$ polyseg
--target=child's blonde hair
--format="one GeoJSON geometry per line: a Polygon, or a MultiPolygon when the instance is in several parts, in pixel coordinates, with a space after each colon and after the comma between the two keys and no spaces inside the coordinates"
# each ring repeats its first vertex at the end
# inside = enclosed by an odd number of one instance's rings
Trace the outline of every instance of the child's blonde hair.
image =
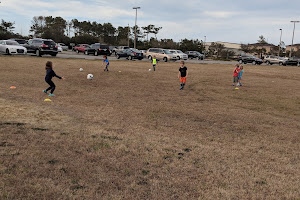
{"type": "Polygon", "coordinates": [[[181,61],[180,64],[185,64],[185,62],[183,61],[181,61]]]}

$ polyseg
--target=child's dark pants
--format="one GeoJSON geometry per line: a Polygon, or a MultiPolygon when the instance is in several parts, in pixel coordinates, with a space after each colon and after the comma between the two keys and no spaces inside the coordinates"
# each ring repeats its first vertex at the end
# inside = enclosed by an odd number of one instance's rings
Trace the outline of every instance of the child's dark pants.
{"type": "Polygon", "coordinates": [[[54,91],[56,86],[55,85],[52,80],[44,80],[51,86],[45,90],[47,91],[51,90],[51,95],[54,91]]]}

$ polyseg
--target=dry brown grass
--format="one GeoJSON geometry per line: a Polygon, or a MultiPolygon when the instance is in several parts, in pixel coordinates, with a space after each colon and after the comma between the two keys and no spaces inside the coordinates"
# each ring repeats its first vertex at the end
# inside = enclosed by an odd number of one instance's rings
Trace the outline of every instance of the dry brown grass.
{"type": "Polygon", "coordinates": [[[111,61],[110,73],[104,73],[99,61],[26,57],[14,57],[0,56],[0,199],[159,199],[300,199],[300,146],[299,131],[300,105],[299,82],[300,69],[296,67],[262,66],[245,65],[244,86],[239,90],[234,90],[231,84],[233,66],[221,65],[187,64],[190,74],[185,91],[179,91],[179,84],[177,79],[178,63],[160,63],[156,72],[147,72],[152,64],[138,61],[111,61]],[[52,60],[57,74],[66,76],[66,81],[53,79],[57,86],[56,95],[51,102],[43,102],[46,97],[41,91],[48,86],[44,81],[44,65],[47,60],[52,60]],[[86,73],[94,73],[94,80],[90,81],[86,80],[86,73]],[[15,90],[8,89],[13,85],[17,86],[15,90]],[[79,72],[80,67],[84,67],[84,72],[79,72]]]}

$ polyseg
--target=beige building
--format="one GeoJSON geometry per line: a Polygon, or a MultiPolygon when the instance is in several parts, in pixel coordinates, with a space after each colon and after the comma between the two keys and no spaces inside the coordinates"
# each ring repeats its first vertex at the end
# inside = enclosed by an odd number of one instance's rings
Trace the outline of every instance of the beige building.
{"type": "Polygon", "coordinates": [[[271,52],[278,51],[278,46],[276,46],[272,44],[267,44],[255,43],[253,44],[249,44],[250,49],[255,49],[253,48],[260,49],[266,49],[266,52],[267,54],[271,52]]]}
{"type": "MultiPolygon", "coordinates": [[[[227,42],[226,42],[217,41],[213,43],[216,43],[224,45],[226,51],[227,50],[235,52],[235,54],[240,55],[238,54],[244,53],[241,50],[241,44],[235,43],[231,43],[227,42]]],[[[208,50],[210,45],[212,44],[212,42],[208,42],[206,43],[205,44],[205,49],[208,50]]]]}
{"type": "Polygon", "coordinates": [[[295,52],[299,50],[300,48],[300,44],[294,44],[293,46],[291,45],[287,45],[286,47],[286,51],[291,51],[292,47],[294,52],[295,52]]]}

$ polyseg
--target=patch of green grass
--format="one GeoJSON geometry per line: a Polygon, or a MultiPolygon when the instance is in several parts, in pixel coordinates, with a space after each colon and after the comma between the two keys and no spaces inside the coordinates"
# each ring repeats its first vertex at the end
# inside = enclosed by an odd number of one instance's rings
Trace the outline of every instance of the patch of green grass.
{"type": "Polygon", "coordinates": [[[116,136],[111,136],[113,137],[109,136],[102,136],[100,137],[104,139],[115,140],[123,140],[121,139],[116,136]]]}
{"type": "Polygon", "coordinates": [[[102,149],[106,148],[110,148],[110,145],[107,143],[99,142],[101,143],[98,143],[92,146],[92,149],[96,151],[102,149]]]}
{"type": "Polygon", "coordinates": [[[268,183],[264,180],[260,180],[262,181],[256,181],[256,184],[262,185],[266,185],[268,183]]]}
{"type": "Polygon", "coordinates": [[[58,163],[58,160],[53,159],[49,161],[48,160],[48,164],[54,165],[54,164],[58,163]]]}
{"type": "Polygon", "coordinates": [[[67,173],[67,169],[63,168],[61,168],[60,171],[63,171],[61,172],[67,173]]]}
{"type": "Polygon", "coordinates": [[[150,171],[148,170],[142,170],[142,174],[144,175],[148,175],[150,171]]]}
{"type": "Polygon", "coordinates": [[[39,131],[48,131],[50,129],[37,128],[32,128],[32,130],[39,131]]]}
{"type": "Polygon", "coordinates": [[[0,123],[0,125],[12,125],[21,126],[25,125],[25,123],[21,123],[11,122],[6,122],[4,123],[0,123]]]}

